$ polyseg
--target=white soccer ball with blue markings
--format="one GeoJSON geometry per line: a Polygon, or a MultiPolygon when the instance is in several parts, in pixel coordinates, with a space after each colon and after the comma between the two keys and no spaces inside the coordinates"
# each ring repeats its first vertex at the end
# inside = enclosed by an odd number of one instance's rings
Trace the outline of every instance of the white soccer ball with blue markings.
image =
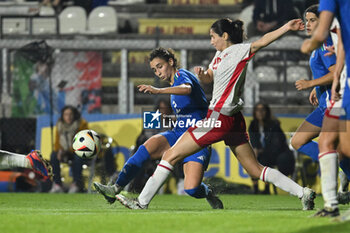
{"type": "Polygon", "coordinates": [[[100,138],[100,137],[95,131],[91,130],[82,130],[77,133],[74,137],[72,146],[74,151],[76,155],[84,159],[90,159],[97,155],[99,152],[101,147],[100,138]]]}

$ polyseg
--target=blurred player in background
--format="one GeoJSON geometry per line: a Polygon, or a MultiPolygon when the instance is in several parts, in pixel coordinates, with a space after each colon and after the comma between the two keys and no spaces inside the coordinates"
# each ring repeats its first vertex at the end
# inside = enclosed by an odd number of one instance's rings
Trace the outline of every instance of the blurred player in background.
{"type": "MultiPolygon", "coordinates": [[[[350,63],[350,1],[346,0],[321,0],[319,9],[320,13],[320,18],[318,27],[310,40],[305,40],[301,48],[301,52],[308,53],[319,47],[328,36],[329,32],[334,16],[336,16],[340,24],[341,31],[341,35],[338,39],[341,46],[341,39],[344,45],[345,55],[342,50],[342,46],[338,47],[337,64],[334,73],[334,78],[332,88],[332,100],[337,101],[339,96],[339,91],[340,75],[342,71],[345,57],[347,67],[349,67],[350,63]]],[[[345,130],[340,128],[339,137],[339,143],[340,153],[350,158],[350,142],[349,144],[350,136],[350,93],[349,82],[350,72],[347,68],[347,78],[344,85],[344,91],[342,101],[342,109],[344,110],[344,114],[340,118],[341,120],[339,124],[340,126],[345,126],[345,130]]],[[[329,156],[331,153],[326,154],[327,161],[321,165],[322,172],[327,172],[327,176],[321,176],[322,181],[322,185],[328,183],[329,186],[334,186],[334,177],[336,173],[335,168],[336,160],[335,156],[329,156]],[[327,180],[322,180],[327,177],[327,180]]],[[[341,217],[341,220],[350,220],[350,210],[341,217]]]]}
{"type": "MultiPolygon", "coordinates": [[[[318,136],[321,131],[323,117],[331,96],[331,86],[333,78],[333,72],[335,68],[336,59],[336,55],[328,56],[324,55],[329,52],[326,49],[327,46],[332,46],[333,44],[331,37],[329,36],[323,46],[313,51],[310,57],[309,63],[313,76],[313,80],[300,80],[296,81],[295,85],[298,90],[304,90],[309,88],[313,88],[310,94],[309,100],[312,105],[318,106],[305,120],[299,127],[291,139],[291,146],[299,152],[311,157],[313,161],[318,161],[318,143],[311,140],[318,136]]],[[[307,35],[311,36],[317,27],[319,19],[318,5],[312,5],[305,11],[306,31],[307,35]]]]}
{"type": "MultiPolygon", "coordinates": [[[[326,48],[334,45],[331,37],[329,34],[322,46],[312,51],[309,62],[310,67],[313,76],[313,80],[300,80],[296,81],[295,85],[298,90],[305,90],[309,88],[313,88],[310,94],[309,100],[311,104],[317,107],[305,120],[299,127],[291,139],[291,145],[299,152],[311,157],[313,161],[320,161],[321,173],[321,176],[326,176],[326,171],[322,171],[323,166],[321,164],[329,160],[328,157],[334,157],[330,159],[334,162],[335,170],[338,166],[337,161],[338,156],[335,149],[320,152],[318,143],[312,140],[319,136],[323,138],[327,135],[329,138],[331,132],[321,132],[323,125],[323,121],[327,108],[330,104],[331,96],[331,86],[333,79],[333,73],[335,69],[336,57],[334,54],[326,56],[327,52],[326,48]]],[[[324,215],[335,216],[339,215],[338,202],[337,200],[336,189],[331,192],[323,192],[323,196],[325,201],[325,208],[317,213],[315,214],[318,216],[324,215]]],[[[304,16],[306,23],[306,32],[308,36],[312,36],[319,23],[319,18],[318,5],[313,5],[305,10],[304,16]]],[[[322,185],[323,190],[326,186],[322,185]]]]}
{"type": "MultiPolygon", "coordinates": [[[[140,92],[152,94],[170,94],[172,108],[177,117],[177,122],[186,122],[193,119],[200,120],[204,118],[207,112],[207,101],[198,81],[194,75],[186,70],[177,68],[177,60],[172,49],[157,48],[150,53],[150,66],[153,71],[161,80],[169,82],[171,86],[164,88],[157,88],[150,85],[139,85],[138,87],[140,92]]],[[[116,199],[116,194],[120,193],[123,189],[137,174],[143,166],[146,161],[160,159],[166,150],[167,151],[188,128],[177,124],[174,129],[153,136],[140,146],[136,152],[125,164],[121,171],[115,184],[111,186],[104,185],[94,182],[95,189],[105,197],[109,203],[114,203],[116,199]]],[[[195,198],[206,198],[210,205],[215,209],[222,209],[223,205],[219,198],[213,193],[212,189],[202,182],[204,172],[207,168],[210,158],[210,152],[207,147],[205,147],[183,160],[184,180],[184,188],[186,193],[195,198]]],[[[157,166],[164,166],[160,164],[157,166]]]]}
{"type": "Polygon", "coordinates": [[[304,26],[301,19],[292,20],[280,28],[272,32],[266,34],[258,40],[252,43],[244,44],[243,22],[239,20],[233,21],[230,19],[227,18],[218,20],[210,28],[211,43],[217,51],[207,71],[205,71],[200,67],[196,67],[195,71],[201,81],[208,83],[214,82],[213,95],[206,118],[203,121],[203,125],[208,122],[214,120],[222,123],[219,127],[214,126],[204,127],[192,127],[179,138],[175,145],[165,152],[162,159],[152,177],[149,179],[139,197],[135,200],[127,198],[120,194],[115,197],[124,205],[133,209],[142,209],[146,208],[160,187],[173,169],[174,165],[179,161],[209,145],[220,141],[224,141],[226,145],[230,146],[231,150],[251,177],[260,179],[265,182],[269,182],[289,193],[298,197],[302,200],[303,208],[305,210],[313,209],[314,205],[315,192],[311,189],[302,187],[275,169],[262,166],[257,160],[249,141],[244,118],[241,112],[243,105],[243,101],[241,97],[243,90],[247,65],[249,60],[262,48],[268,45],[289,31],[303,30],[304,26]]]}
{"type": "Polygon", "coordinates": [[[30,152],[27,156],[25,155],[10,152],[2,150],[0,150],[0,170],[5,169],[21,168],[25,168],[32,169],[34,172],[45,180],[51,178],[52,174],[52,168],[49,162],[44,159],[39,151],[34,150],[30,152]]]}

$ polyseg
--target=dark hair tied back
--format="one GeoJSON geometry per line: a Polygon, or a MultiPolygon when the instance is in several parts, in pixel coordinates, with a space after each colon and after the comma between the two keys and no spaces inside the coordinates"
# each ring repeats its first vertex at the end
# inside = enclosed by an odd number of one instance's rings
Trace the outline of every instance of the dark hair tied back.
{"type": "Polygon", "coordinates": [[[211,27],[212,30],[221,37],[226,31],[227,35],[228,33],[229,39],[233,44],[242,43],[244,35],[243,30],[244,32],[243,25],[243,21],[239,20],[234,20],[234,21],[229,18],[222,18],[224,19],[220,19],[213,23],[211,27]]]}

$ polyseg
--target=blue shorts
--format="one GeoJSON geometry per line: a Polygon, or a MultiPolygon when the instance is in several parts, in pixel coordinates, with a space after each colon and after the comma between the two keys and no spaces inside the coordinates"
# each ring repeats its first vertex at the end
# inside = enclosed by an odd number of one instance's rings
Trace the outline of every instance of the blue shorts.
{"type": "MultiPolygon", "coordinates": [[[[205,148],[199,151],[198,152],[187,157],[183,160],[183,163],[186,163],[192,161],[197,162],[203,165],[204,170],[208,170],[207,169],[210,159],[211,155],[210,149],[209,151],[208,147],[205,147],[205,148]]],[[[173,146],[181,135],[186,131],[180,131],[182,132],[171,130],[173,131],[168,131],[160,133],[160,135],[164,136],[167,140],[170,146],[173,146]]]]}
{"type": "Polygon", "coordinates": [[[347,78],[346,83],[345,81],[345,86],[342,101],[343,101],[342,106],[345,112],[345,115],[340,117],[341,120],[350,120],[350,85],[350,78],[347,78]]]}
{"type": "Polygon", "coordinates": [[[309,114],[305,120],[313,125],[314,125],[321,128],[326,109],[328,108],[324,107],[318,107],[310,114],[309,114]]]}

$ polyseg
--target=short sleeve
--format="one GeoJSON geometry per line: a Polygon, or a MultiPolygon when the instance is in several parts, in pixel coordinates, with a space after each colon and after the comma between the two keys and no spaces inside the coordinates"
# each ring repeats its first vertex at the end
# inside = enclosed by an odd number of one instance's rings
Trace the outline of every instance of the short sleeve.
{"type": "Polygon", "coordinates": [[[192,81],[188,76],[186,72],[179,71],[179,73],[180,75],[175,79],[174,86],[178,86],[182,84],[191,84],[189,85],[193,86],[193,82],[192,81]]]}
{"type": "Polygon", "coordinates": [[[213,66],[216,58],[218,56],[219,52],[217,51],[214,57],[209,65],[209,67],[208,68],[212,70],[213,70],[213,66]]]}
{"type": "Polygon", "coordinates": [[[336,1],[334,0],[320,0],[319,9],[320,13],[322,11],[329,11],[334,13],[334,14],[336,13],[337,5],[336,1]]]}
{"type": "Polygon", "coordinates": [[[320,56],[322,60],[323,63],[328,70],[329,68],[329,67],[336,64],[336,57],[335,55],[329,56],[325,56],[325,52],[326,53],[329,51],[325,51],[323,52],[322,52],[321,56],[320,56]]]}

